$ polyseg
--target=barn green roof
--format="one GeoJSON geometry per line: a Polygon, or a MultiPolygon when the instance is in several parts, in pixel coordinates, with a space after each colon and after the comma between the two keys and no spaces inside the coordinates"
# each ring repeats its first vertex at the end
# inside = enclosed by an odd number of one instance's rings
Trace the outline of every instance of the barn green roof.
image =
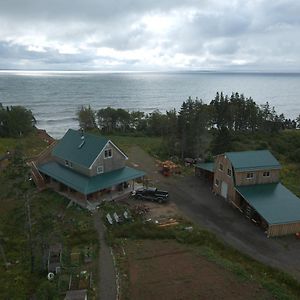
{"type": "Polygon", "coordinates": [[[214,172],[214,164],[213,162],[209,162],[207,163],[200,163],[196,164],[196,168],[202,169],[210,172],[214,172]]]}
{"type": "Polygon", "coordinates": [[[104,137],[95,135],[87,133],[83,133],[83,134],[79,131],[69,129],[63,137],[54,148],[52,151],[52,155],[79,165],[89,168],[94,161],[105,146],[109,140],[104,137]]]}
{"type": "Polygon", "coordinates": [[[263,184],[247,186],[239,186],[235,188],[241,196],[271,225],[278,224],[300,222],[300,199],[280,183],[272,183],[270,184],[263,184]]]}
{"type": "Polygon", "coordinates": [[[228,158],[236,171],[251,171],[269,169],[280,169],[281,167],[277,159],[273,156],[269,150],[259,150],[255,151],[251,151],[233,152],[226,152],[225,154],[228,158]]]}
{"type": "Polygon", "coordinates": [[[144,176],[145,172],[129,167],[125,167],[114,171],[108,172],[91,177],[86,176],[77,172],[54,161],[53,161],[37,166],[40,172],[47,175],[73,189],[83,194],[87,195],[94,192],[117,185],[117,184],[144,176]]]}

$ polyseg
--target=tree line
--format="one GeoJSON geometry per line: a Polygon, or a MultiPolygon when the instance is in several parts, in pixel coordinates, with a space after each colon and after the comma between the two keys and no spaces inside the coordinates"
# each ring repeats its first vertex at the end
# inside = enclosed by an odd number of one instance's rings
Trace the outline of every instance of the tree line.
{"type": "Polygon", "coordinates": [[[161,113],[158,109],[150,113],[145,113],[141,111],[129,111],[120,108],[116,109],[109,107],[94,111],[90,106],[86,107],[82,106],[77,113],[80,127],[86,130],[100,130],[102,134],[137,134],[163,137],[170,155],[177,155],[182,157],[191,156],[196,157],[201,154],[201,146],[205,137],[205,132],[210,131],[214,133],[214,139],[212,142],[212,152],[215,153],[226,146],[230,140],[231,136],[236,133],[252,133],[256,132],[269,133],[275,133],[281,130],[288,129],[300,128],[300,115],[296,120],[288,119],[282,114],[278,114],[275,109],[267,102],[262,105],[258,105],[251,97],[247,98],[243,94],[233,93],[229,96],[222,93],[216,93],[216,97],[207,104],[200,99],[193,99],[190,97],[182,103],[180,110],[178,112],[174,109],[161,113]]]}
{"type": "Polygon", "coordinates": [[[33,131],[36,121],[31,111],[21,106],[10,106],[4,107],[0,102],[0,137],[14,137],[23,136],[28,134],[33,131]]]}

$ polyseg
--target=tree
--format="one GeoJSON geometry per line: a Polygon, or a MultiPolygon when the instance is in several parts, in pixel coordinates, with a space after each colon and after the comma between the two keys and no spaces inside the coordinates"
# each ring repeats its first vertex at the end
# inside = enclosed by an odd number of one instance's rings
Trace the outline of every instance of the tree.
{"type": "Polygon", "coordinates": [[[91,108],[90,106],[84,107],[85,106],[81,106],[79,110],[77,112],[77,116],[79,123],[80,128],[81,128],[84,130],[92,130],[97,128],[96,120],[95,117],[95,113],[91,108]]]}
{"type": "Polygon", "coordinates": [[[297,128],[299,128],[300,130],[300,113],[296,120],[297,122],[297,128]]]}
{"type": "Polygon", "coordinates": [[[230,132],[226,127],[223,127],[218,130],[214,138],[211,143],[211,151],[213,155],[221,154],[232,150],[232,136],[230,132]]]}

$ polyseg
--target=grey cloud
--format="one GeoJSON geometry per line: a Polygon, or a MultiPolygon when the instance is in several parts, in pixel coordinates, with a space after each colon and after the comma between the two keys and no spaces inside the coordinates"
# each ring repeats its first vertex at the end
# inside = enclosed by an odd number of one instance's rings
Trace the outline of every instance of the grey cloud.
{"type": "Polygon", "coordinates": [[[260,68],[285,69],[299,71],[300,63],[300,43],[298,39],[300,28],[300,2],[293,0],[256,1],[248,0],[240,0],[231,3],[219,0],[208,1],[156,0],[151,1],[131,0],[116,1],[80,0],[12,0],[0,2],[0,68],[9,68],[22,67],[24,59],[28,68],[89,69],[144,69],[179,68],[251,69],[260,68]],[[160,24],[149,24],[150,30],[143,22],[143,17],[159,15],[166,18],[171,17],[172,26],[165,31],[151,30],[151,26],[159,26],[160,24]],[[100,48],[112,49],[103,54],[96,52],[100,48]],[[30,46],[41,47],[40,51],[30,51],[30,46]],[[66,53],[65,49],[74,49],[74,53],[66,53]]]}

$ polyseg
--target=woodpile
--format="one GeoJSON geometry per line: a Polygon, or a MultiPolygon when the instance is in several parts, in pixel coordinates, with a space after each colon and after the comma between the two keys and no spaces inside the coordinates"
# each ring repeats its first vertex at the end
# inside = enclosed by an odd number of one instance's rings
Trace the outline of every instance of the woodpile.
{"type": "Polygon", "coordinates": [[[165,160],[167,161],[160,162],[161,173],[165,176],[171,176],[173,174],[178,174],[180,173],[180,169],[178,165],[173,162],[169,160],[165,160]]]}

